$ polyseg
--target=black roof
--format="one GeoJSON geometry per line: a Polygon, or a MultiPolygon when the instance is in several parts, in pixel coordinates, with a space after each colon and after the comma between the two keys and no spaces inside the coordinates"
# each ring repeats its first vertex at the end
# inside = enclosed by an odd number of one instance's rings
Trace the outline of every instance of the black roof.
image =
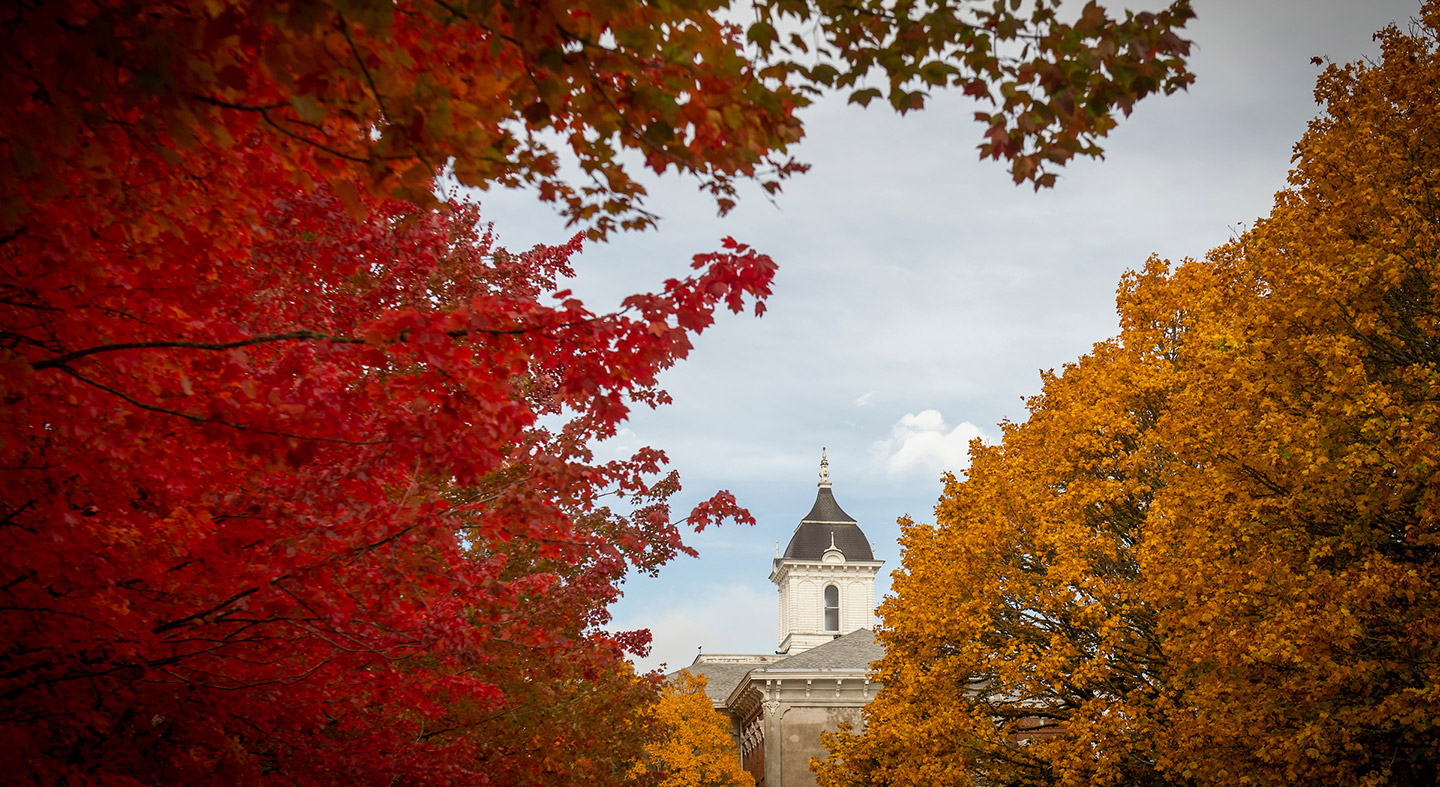
{"type": "Polygon", "coordinates": [[[842,552],[847,561],[870,561],[874,559],[868,540],[856,523],[825,523],[803,522],[796,530],[784,553],[785,559],[820,560],[832,542],[842,552]]]}
{"type": "Polygon", "coordinates": [[[856,520],[844,512],[837,504],[829,485],[818,488],[817,498],[810,512],[802,518],[802,522],[834,523],[841,522],[855,524],[856,520]]]}
{"type": "Polygon", "coordinates": [[[785,559],[819,560],[832,543],[844,554],[847,561],[870,561],[874,559],[869,542],[854,519],[847,514],[839,507],[828,485],[820,487],[815,503],[797,528],[783,555],[785,559]]]}

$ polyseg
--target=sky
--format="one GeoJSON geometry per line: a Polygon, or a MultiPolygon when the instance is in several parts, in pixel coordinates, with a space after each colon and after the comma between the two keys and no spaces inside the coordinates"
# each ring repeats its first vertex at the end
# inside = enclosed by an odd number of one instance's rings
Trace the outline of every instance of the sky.
{"type": "MultiPolygon", "coordinates": [[[[1041,370],[1060,369],[1118,331],[1114,299],[1119,278],[1154,255],[1177,262],[1223,244],[1268,212],[1275,193],[1284,187],[1293,146],[1314,114],[1315,55],[1341,63],[1376,54],[1373,31],[1418,14],[1418,0],[1193,0],[1198,17],[1188,27],[1197,82],[1185,93],[1145,99],[1104,143],[1106,159],[1071,162],[1051,191],[1012,185],[1004,165],[975,157],[982,129],[970,119],[977,106],[957,94],[935,93],[925,111],[900,118],[878,102],[866,110],[829,98],[805,110],[806,138],[794,152],[813,167],[772,200],[753,188],[723,220],[692,180],[671,176],[653,183],[648,207],[663,216],[659,228],[588,247],[577,260],[576,291],[592,310],[614,308],[626,294],[658,290],[665,279],[685,274],[692,255],[716,249],[730,235],[774,257],[780,268],[765,316],[727,315],[697,339],[692,355],[661,377],[673,405],[637,412],[607,450],[617,454],[647,445],[665,450],[684,485],[677,512],[723,488],[734,493],[759,524],[711,529],[687,539],[699,558],[679,557],[654,577],[630,577],[613,612],[615,630],[651,629],[654,649],[636,667],[677,669],[706,653],[766,653],[778,645],[777,590],[768,580],[772,560],[814,502],[822,446],[828,453],[835,498],[866,532],[882,567],[876,599],[890,592],[890,572],[902,568],[897,517],[931,521],[945,471],[962,472],[970,439],[996,440],[1001,422],[1026,419],[1025,399],[1039,392],[1041,370]]],[[[524,191],[482,194],[482,209],[504,245],[516,250],[569,238],[563,220],[524,191]]]]}

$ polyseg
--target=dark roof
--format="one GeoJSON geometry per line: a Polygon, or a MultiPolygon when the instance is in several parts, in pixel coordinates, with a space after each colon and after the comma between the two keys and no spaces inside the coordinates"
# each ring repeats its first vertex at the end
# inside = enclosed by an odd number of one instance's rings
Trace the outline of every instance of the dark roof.
{"type": "Polygon", "coordinates": [[[855,519],[844,512],[835,500],[830,487],[827,485],[819,487],[816,500],[810,512],[802,518],[802,522],[832,523],[856,523],[855,519]]]}
{"type": "Polygon", "coordinates": [[[754,673],[784,670],[868,669],[870,664],[884,656],[884,648],[878,643],[872,630],[865,627],[774,663],[753,668],[754,673]]]}
{"type": "Polygon", "coordinates": [[[824,524],[811,522],[804,522],[798,526],[783,555],[787,559],[819,561],[832,542],[844,554],[846,561],[873,561],[874,557],[868,540],[857,524],[853,523],[824,524]]]}
{"type": "Polygon", "coordinates": [[[783,555],[786,559],[819,560],[832,543],[844,554],[847,561],[870,561],[874,559],[869,542],[854,519],[844,512],[835,500],[830,487],[826,485],[819,487],[815,503],[795,531],[783,555]]]}

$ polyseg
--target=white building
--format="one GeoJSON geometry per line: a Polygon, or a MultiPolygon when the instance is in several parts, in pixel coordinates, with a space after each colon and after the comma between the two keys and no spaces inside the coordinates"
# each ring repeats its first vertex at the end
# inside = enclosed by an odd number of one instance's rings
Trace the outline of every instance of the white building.
{"type": "Polygon", "coordinates": [[[811,787],[816,783],[807,763],[812,756],[825,756],[818,737],[846,720],[858,728],[862,721],[861,710],[879,688],[868,679],[869,664],[884,655],[873,634],[874,580],[883,562],[874,558],[871,546],[855,520],[842,510],[832,494],[827,461],[823,451],[816,502],[797,527],[784,553],[774,560],[770,577],[779,591],[779,646],[775,654],[702,654],[685,670],[707,676],[707,693],[718,710],[730,717],[741,765],[753,775],[759,787],[811,787]]]}

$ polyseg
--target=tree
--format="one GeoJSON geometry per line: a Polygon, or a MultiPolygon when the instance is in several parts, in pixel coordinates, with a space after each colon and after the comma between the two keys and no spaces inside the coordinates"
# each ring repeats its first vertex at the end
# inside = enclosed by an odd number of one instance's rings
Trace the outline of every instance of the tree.
{"type": "MultiPolygon", "coordinates": [[[[415,216],[404,203],[372,205],[373,221],[356,223],[332,194],[281,189],[272,194],[271,239],[240,258],[204,259],[205,271],[141,271],[142,281],[91,282],[68,308],[98,316],[64,334],[38,314],[51,360],[12,380],[6,501],[5,718],[15,764],[41,782],[66,771],[163,784],[183,779],[273,777],[288,781],[368,781],[387,776],[461,781],[504,772],[530,753],[489,763],[486,752],[524,740],[499,734],[544,674],[562,696],[622,669],[624,652],[641,644],[597,633],[626,563],[650,571],[682,547],[665,502],[675,482],[655,476],[664,457],[648,450],[625,462],[594,463],[588,445],[613,433],[630,400],[658,401],[654,375],[685,351],[687,328],[699,329],[716,303],[765,293],[773,264],[741,247],[700,261],[702,274],[629,302],[635,316],[591,314],[571,298],[547,305],[579,242],[512,256],[479,236],[473,207],[415,216]],[[634,517],[599,508],[597,494],[607,489],[635,502],[634,517]]],[[[692,516],[695,524],[737,511],[723,495],[692,516]]],[[[607,715],[580,716],[574,743],[591,740],[607,715]]],[[[547,714],[589,713],[586,706],[550,705],[547,714]]]]}
{"type": "Polygon", "coordinates": [[[1001,446],[973,446],[968,479],[947,484],[934,527],[907,525],[903,574],[882,610],[887,653],[864,735],[837,737],[820,775],[824,784],[1414,784],[1434,782],[1440,763],[1434,686],[1440,673],[1440,537],[1436,515],[1440,308],[1436,136],[1440,131],[1440,4],[1430,2],[1410,31],[1383,30],[1380,62],[1326,67],[1315,92],[1324,109],[1296,148],[1295,167],[1270,216],[1230,244],[1175,267],[1156,260],[1121,283],[1121,335],[1046,382],[1026,424],[1006,427],[1001,446]]]}
{"type": "Polygon", "coordinates": [[[1164,655],[1160,652],[1155,608],[1138,597],[1138,547],[1147,509],[1166,475],[1167,462],[1151,450],[1148,436],[1166,407],[1168,377],[1156,372],[1163,345],[1143,364],[1129,341],[1098,344],[1092,355],[1045,379],[1044,393],[1030,400],[1031,419],[1022,424],[1004,424],[1002,445],[973,444],[967,480],[948,477],[934,526],[902,520],[903,567],[881,609],[886,655],[876,664],[876,679],[884,687],[867,709],[864,735],[829,735],[830,756],[819,768],[821,785],[1129,785],[1162,783],[1148,738],[1148,707],[1158,700],[1164,655]]]}
{"type": "MultiPolygon", "coordinates": [[[[255,8],[186,0],[158,3],[112,0],[81,5],[29,0],[11,10],[3,56],[8,155],[0,162],[9,189],[0,212],[8,224],[81,183],[86,204],[109,203],[144,182],[183,161],[185,176],[214,178],[215,193],[246,194],[227,162],[231,145],[257,134],[277,153],[269,164],[299,181],[329,180],[346,193],[358,187],[429,203],[436,170],[447,165],[459,182],[478,187],[529,185],[595,234],[654,221],[641,206],[644,190],[621,151],[635,151],[655,173],[672,168],[697,175],[724,210],[733,203],[736,179],[757,179],[769,192],[804,167],[787,155],[804,130],[796,113],[822,87],[853,88],[852,100],[865,104],[883,90],[861,86],[875,69],[883,73],[891,105],[904,112],[922,107],[927,89],[955,85],[994,104],[981,154],[1013,161],[1015,178],[1049,185],[1046,169],[1077,154],[1099,155],[1096,143],[1136,101],[1156,91],[1173,92],[1192,81],[1182,61],[1190,46],[1176,32],[1193,14],[1184,0],[1163,11],[1112,19],[1093,1],[1073,24],[1058,19],[1058,0],[1039,1],[1027,18],[998,4],[930,2],[769,2],[757,4],[746,37],[758,57],[747,58],[739,26],[721,20],[729,5],[720,1],[587,4],[461,2],[263,4],[255,8]],[[577,186],[556,150],[571,154],[586,178],[577,186]],[[781,42],[778,27],[802,27],[781,42]],[[132,171],[154,156],[158,166],[132,171]]],[[[197,184],[179,176],[150,203],[186,207],[197,184]]],[[[242,200],[232,208],[241,214],[255,207],[242,200]]]]}
{"type": "Polygon", "coordinates": [[[728,720],[715,710],[705,691],[706,677],[682,671],[665,686],[649,717],[656,737],[646,748],[644,757],[635,763],[631,772],[632,778],[645,784],[648,778],[658,778],[657,787],[754,787],[754,778],[740,767],[728,720]]]}
{"type": "MultiPolygon", "coordinates": [[[[592,452],[636,406],[665,403],[655,375],[681,358],[717,308],[761,310],[774,263],[737,241],[694,259],[694,273],[603,314],[589,311],[562,287],[582,238],[517,254],[498,249],[474,210],[436,195],[441,176],[478,188],[530,186],[595,237],[651,223],[628,151],[657,173],[672,167],[697,177],[724,210],[745,178],[771,191],[801,167],[788,153],[803,130],[795,113],[819,85],[856,86],[874,62],[887,74],[895,107],[916,108],[916,84],[992,85],[1000,95],[986,152],[1015,160],[1022,179],[1083,152],[1138,98],[1183,87],[1186,7],[1115,21],[1093,8],[1066,26],[1046,1],[1026,20],[1001,9],[763,4],[744,48],[717,1],[583,5],[418,2],[268,3],[25,0],[0,11],[0,177],[0,359],[4,565],[0,569],[0,711],[6,772],[19,780],[126,784],[255,781],[290,783],[615,783],[644,738],[623,720],[656,686],[627,672],[622,655],[644,650],[644,634],[604,634],[605,608],[625,570],[651,571],[684,546],[666,501],[677,487],[658,450],[600,463],[592,452]],[[765,31],[795,16],[816,27],[824,57],[861,57],[840,69],[770,40],[765,31]],[[1031,43],[1014,57],[995,54],[1005,41],[1031,43]]],[[[746,515],[721,493],[683,518],[694,525],[746,515]]]]}
{"type": "Polygon", "coordinates": [[[1171,451],[1191,459],[1178,466],[1173,493],[1155,503],[1153,533],[1149,596],[1172,599],[1160,622],[1169,631],[1175,687],[1187,701],[1172,708],[1162,754],[1169,768],[1215,783],[1432,783],[1440,766],[1439,706],[1432,692],[1440,672],[1440,532],[1437,528],[1437,364],[1440,264],[1435,185],[1440,158],[1430,141],[1440,130],[1440,5],[1428,1],[1410,31],[1383,30],[1379,62],[1326,67],[1314,94],[1324,108],[1297,146],[1289,189],[1279,195],[1269,217],[1191,271],[1180,270],[1168,284],[1137,294],[1187,310],[1187,363],[1166,433],[1171,451]],[[1203,418],[1194,408],[1203,401],[1211,408],[1203,418]]]}

